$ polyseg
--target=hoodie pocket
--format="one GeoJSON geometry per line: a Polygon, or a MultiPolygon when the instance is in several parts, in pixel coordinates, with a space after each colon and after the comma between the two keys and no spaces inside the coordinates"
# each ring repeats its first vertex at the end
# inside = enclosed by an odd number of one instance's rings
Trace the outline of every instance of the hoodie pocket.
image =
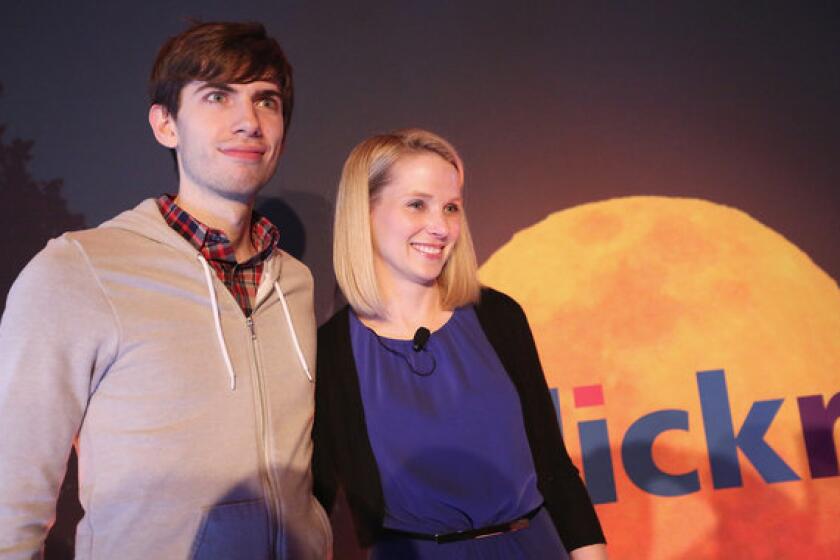
{"type": "Polygon", "coordinates": [[[265,502],[261,499],[216,505],[207,510],[192,548],[192,560],[221,560],[236,559],[271,560],[271,545],[269,520],[265,502]]]}

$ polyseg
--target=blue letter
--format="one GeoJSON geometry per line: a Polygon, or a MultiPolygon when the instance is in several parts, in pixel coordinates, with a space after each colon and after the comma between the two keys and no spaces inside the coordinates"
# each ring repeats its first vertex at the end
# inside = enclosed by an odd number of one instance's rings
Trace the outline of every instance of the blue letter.
{"type": "Polygon", "coordinates": [[[763,439],[784,399],[779,399],[754,402],[737,436],[734,435],[730,404],[723,369],[696,373],[714,488],[725,488],[741,486],[742,480],[737,450],[741,450],[766,482],[770,483],[800,480],[800,478],[763,439]]]}
{"type": "Polygon", "coordinates": [[[585,480],[590,496],[595,504],[616,502],[616,488],[607,430],[606,420],[581,421],[578,427],[581,447],[585,480]]]}
{"type": "Polygon", "coordinates": [[[555,411],[556,419],[562,435],[563,435],[563,427],[560,408],[560,404],[558,392],[558,388],[550,388],[550,393],[553,403],[555,411]]]}
{"type": "Polygon", "coordinates": [[[660,496],[679,496],[698,491],[700,487],[699,478],[696,470],[677,475],[667,473],[658,468],[653,460],[652,447],[655,440],[662,432],[669,430],[688,430],[688,413],[683,410],[661,410],[646,415],[640,418],[631,425],[624,438],[621,449],[624,466],[629,478],[642,490],[660,496]]]}

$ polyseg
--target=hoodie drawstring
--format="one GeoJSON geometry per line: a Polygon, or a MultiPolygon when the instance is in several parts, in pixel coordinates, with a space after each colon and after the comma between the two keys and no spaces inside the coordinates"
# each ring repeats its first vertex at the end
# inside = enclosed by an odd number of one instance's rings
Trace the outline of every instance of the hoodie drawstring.
{"type": "Polygon", "coordinates": [[[278,281],[274,281],[274,286],[275,290],[282,305],[286,319],[291,335],[297,355],[306,376],[310,383],[314,381],[312,377],[301,348],[297,334],[293,324],[291,316],[285,296],[280,288],[278,281]]]}
{"type": "MultiPolygon", "coordinates": [[[[219,346],[229,375],[231,391],[236,389],[236,376],[226,345],[221,325],[219,307],[213,281],[213,273],[205,258],[200,253],[197,257],[203,268],[211,303],[211,307],[219,346]]],[[[309,382],[314,382],[313,378],[301,348],[285,296],[280,287],[279,282],[275,280],[274,288],[281,303],[298,359],[309,382]]]]}
{"type": "Polygon", "coordinates": [[[213,282],[213,274],[205,258],[200,254],[197,256],[202,265],[204,271],[211,302],[211,307],[215,325],[216,332],[219,344],[229,376],[231,391],[235,390],[236,384],[235,372],[233,368],[224,338],[220,320],[220,312],[213,282]]]}

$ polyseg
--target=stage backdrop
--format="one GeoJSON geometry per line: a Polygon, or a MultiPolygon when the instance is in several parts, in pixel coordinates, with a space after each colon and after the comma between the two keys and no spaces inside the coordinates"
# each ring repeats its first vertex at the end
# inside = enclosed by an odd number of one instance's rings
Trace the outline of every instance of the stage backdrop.
{"type": "MultiPolygon", "coordinates": [[[[529,314],[569,450],[581,470],[606,528],[613,559],[840,558],[837,418],[840,414],[840,250],[840,110],[840,13],[832,3],[579,3],[538,0],[519,7],[503,1],[346,2],[156,0],[120,3],[5,2],[0,20],[0,232],[3,243],[0,295],[45,240],[65,230],[92,226],[150,196],[175,189],[169,154],[155,143],[146,122],[145,82],[158,46],[184,28],[187,18],[261,20],[281,40],[295,68],[297,106],[279,172],[263,192],[258,207],[280,225],[283,246],[313,268],[319,321],[329,317],[338,301],[330,267],[331,208],[342,162],[353,145],[371,133],[407,126],[424,126],[445,135],[460,149],[466,163],[466,202],[485,282],[516,296],[529,314]]],[[[75,486],[69,477],[49,558],[71,558],[75,486]]],[[[336,515],[337,559],[363,558],[353,543],[344,509],[336,515]]]]}
{"type": "Polygon", "coordinates": [[[833,428],[840,412],[839,373],[840,293],[835,282],[789,241],[742,212],[702,200],[634,196],[594,203],[555,213],[517,234],[482,266],[482,281],[518,298],[529,316],[549,383],[554,389],[567,446],[582,469],[592,497],[611,539],[611,553],[617,558],[834,558],[840,553],[840,488],[833,428]]]}

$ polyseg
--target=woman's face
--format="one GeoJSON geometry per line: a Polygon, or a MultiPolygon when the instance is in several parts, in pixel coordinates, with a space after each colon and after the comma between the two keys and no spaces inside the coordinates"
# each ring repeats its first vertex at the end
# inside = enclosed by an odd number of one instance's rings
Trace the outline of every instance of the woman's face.
{"type": "Polygon", "coordinates": [[[462,189],[456,168],[437,154],[423,152],[402,157],[392,166],[390,182],[381,189],[379,195],[371,202],[371,223],[374,251],[374,261],[377,278],[381,285],[397,288],[401,284],[419,284],[429,286],[435,283],[460,234],[462,205],[462,189]]]}

